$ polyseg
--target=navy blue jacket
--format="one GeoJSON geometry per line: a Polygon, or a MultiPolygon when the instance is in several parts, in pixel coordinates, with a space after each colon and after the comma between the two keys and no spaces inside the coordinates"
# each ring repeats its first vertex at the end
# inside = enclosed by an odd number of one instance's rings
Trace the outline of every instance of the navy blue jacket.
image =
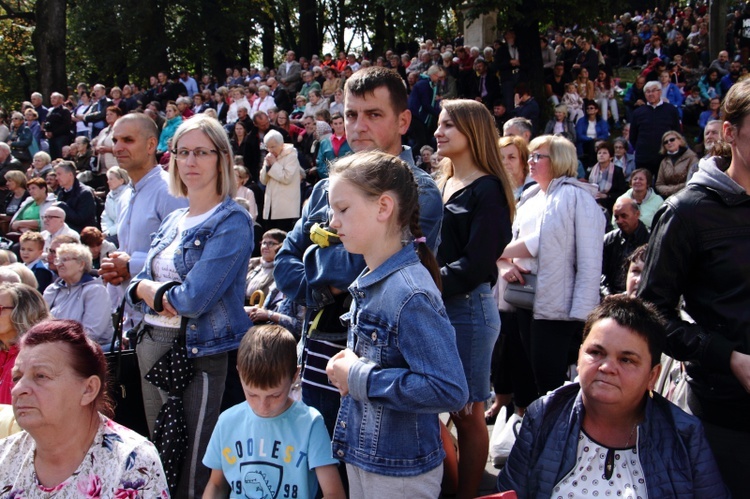
{"type": "MultiPolygon", "coordinates": [[[[652,399],[647,397],[644,421],[638,425],[638,452],[645,477],[648,496],[654,498],[691,498],[696,497],[716,499],[730,497],[705,437],[702,425],[696,417],[689,415],[655,393],[652,399]]],[[[498,477],[497,485],[500,491],[515,490],[520,498],[550,498],[556,484],[569,474],[575,465],[577,457],[577,444],[585,410],[582,401],[580,386],[576,383],[564,386],[537,400],[528,408],[517,440],[503,469],[498,477]]]]}
{"type": "Polygon", "coordinates": [[[418,81],[413,87],[409,96],[408,103],[408,107],[412,115],[412,119],[418,119],[421,123],[426,124],[429,117],[434,116],[433,123],[436,123],[441,110],[440,101],[433,101],[434,91],[429,78],[425,78],[418,81]]]}
{"type": "Polygon", "coordinates": [[[659,151],[661,147],[663,134],[670,130],[681,131],[679,113],[674,105],[667,103],[663,103],[655,107],[648,104],[639,107],[633,112],[629,142],[634,145],[636,163],[647,162],[659,162],[661,157],[659,151]]]}

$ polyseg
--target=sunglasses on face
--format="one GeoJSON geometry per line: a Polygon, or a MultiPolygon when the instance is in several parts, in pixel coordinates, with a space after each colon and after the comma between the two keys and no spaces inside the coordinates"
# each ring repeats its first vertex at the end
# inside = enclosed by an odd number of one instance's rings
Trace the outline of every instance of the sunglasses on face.
{"type": "Polygon", "coordinates": [[[666,145],[673,142],[677,140],[677,138],[675,137],[671,137],[665,140],[664,139],[663,145],[666,145]]]}

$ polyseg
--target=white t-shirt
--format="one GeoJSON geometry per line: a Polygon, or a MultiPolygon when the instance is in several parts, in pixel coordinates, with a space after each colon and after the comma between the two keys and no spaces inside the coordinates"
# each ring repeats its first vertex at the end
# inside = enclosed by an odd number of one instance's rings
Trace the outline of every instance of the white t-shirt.
{"type": "MultiPolygon", "coordinates": [[[[182,242],[182,238],[178,236],[163,250],[154,257],[152,261],[152,276],[154,281],[159,282],[182,282],[181,277],[176,268],[174,263],[175,253],[180,247],[182,242]]],[[[178,232],[181,234],[185,231],[200,225],[206,220],[215,212],[219,205],[218,204],[205,213],[195,216],[188,216],[186,211],[178,223],[178,232]]],[[[148,314],[144,316],[144,321],[148,324],[156,326],[172,328],[179,328],[181,324],[181,316],[167,317],[155,314],[148,314]]]]}

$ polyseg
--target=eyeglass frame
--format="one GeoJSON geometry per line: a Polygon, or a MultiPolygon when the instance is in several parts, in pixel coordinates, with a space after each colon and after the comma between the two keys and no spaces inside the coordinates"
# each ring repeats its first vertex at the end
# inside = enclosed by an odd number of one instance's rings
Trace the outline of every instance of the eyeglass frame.
{"type": "Polygon", "coordinates": [[[528,162],[531,162],[538,163],[540,159],[545,158],[550,158],[552,157],[548,154],[542,154],[535,152],[530,154],[528,158],[528,162]]]}
{"type": "Polygon", "coordinates": [[[183,163],[188,160],[191,154],[192,154],[196,161],[202,161],[207,160],[211,156],[218,155],[219,151],[215,149],[211,149],[199,147],[192,149],[183,148],[177,149],[173,149],[170,151],[174,156],[176,161],[183,163]],[[184,156],[179,155],[182,153],[188,153],[184,156]]]}

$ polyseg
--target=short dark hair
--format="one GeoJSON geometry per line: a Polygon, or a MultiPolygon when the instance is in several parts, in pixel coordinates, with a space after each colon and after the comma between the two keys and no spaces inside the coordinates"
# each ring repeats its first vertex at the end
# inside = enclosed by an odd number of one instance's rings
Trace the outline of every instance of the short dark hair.
{"type": "Polygon", "coordinates": [[[607,141],[603,141],[598,143],[595,147],[595,152],[597,152],[601,149],[607,149],[611,157],[614,157],[614,144],[607,141]]]}
{"type": "Polygon", "coordinates": [[[638,298],[633,298],[621,295],[609,295],[589,315],[584,326],[583,337],[584,343],[595,323],[609,318],[614,320],[619,325],[628,329],[646,340],[651,356],[651,368],[660,363],[666,340],[666,326],[665,321],[653,305],[638,298]]]}
{"type": "Polygon", "coordinates": [[[291,332],[278,325],[262,325],[252,327],[244,336],[239,347],[237,357],[237,369],[242,380],[246,384],[264,390],[277,387],[283,380],[293,378],[297,371],[297,364],[296,341],[291,332]]]}
{"type": "Polygon", "coordinates": [[[408,108],[408,97],[405,86],[401,77],[394,71],[382,67],[374,66],[373,67],[363,68],[356,72],[346,80],[345,87],[345,91],[350,93],[358,97],[363,97],[367,94],[372,94],[378,88],[385,87],[389,90],[391,106],[398,115],[408,108]]]}

